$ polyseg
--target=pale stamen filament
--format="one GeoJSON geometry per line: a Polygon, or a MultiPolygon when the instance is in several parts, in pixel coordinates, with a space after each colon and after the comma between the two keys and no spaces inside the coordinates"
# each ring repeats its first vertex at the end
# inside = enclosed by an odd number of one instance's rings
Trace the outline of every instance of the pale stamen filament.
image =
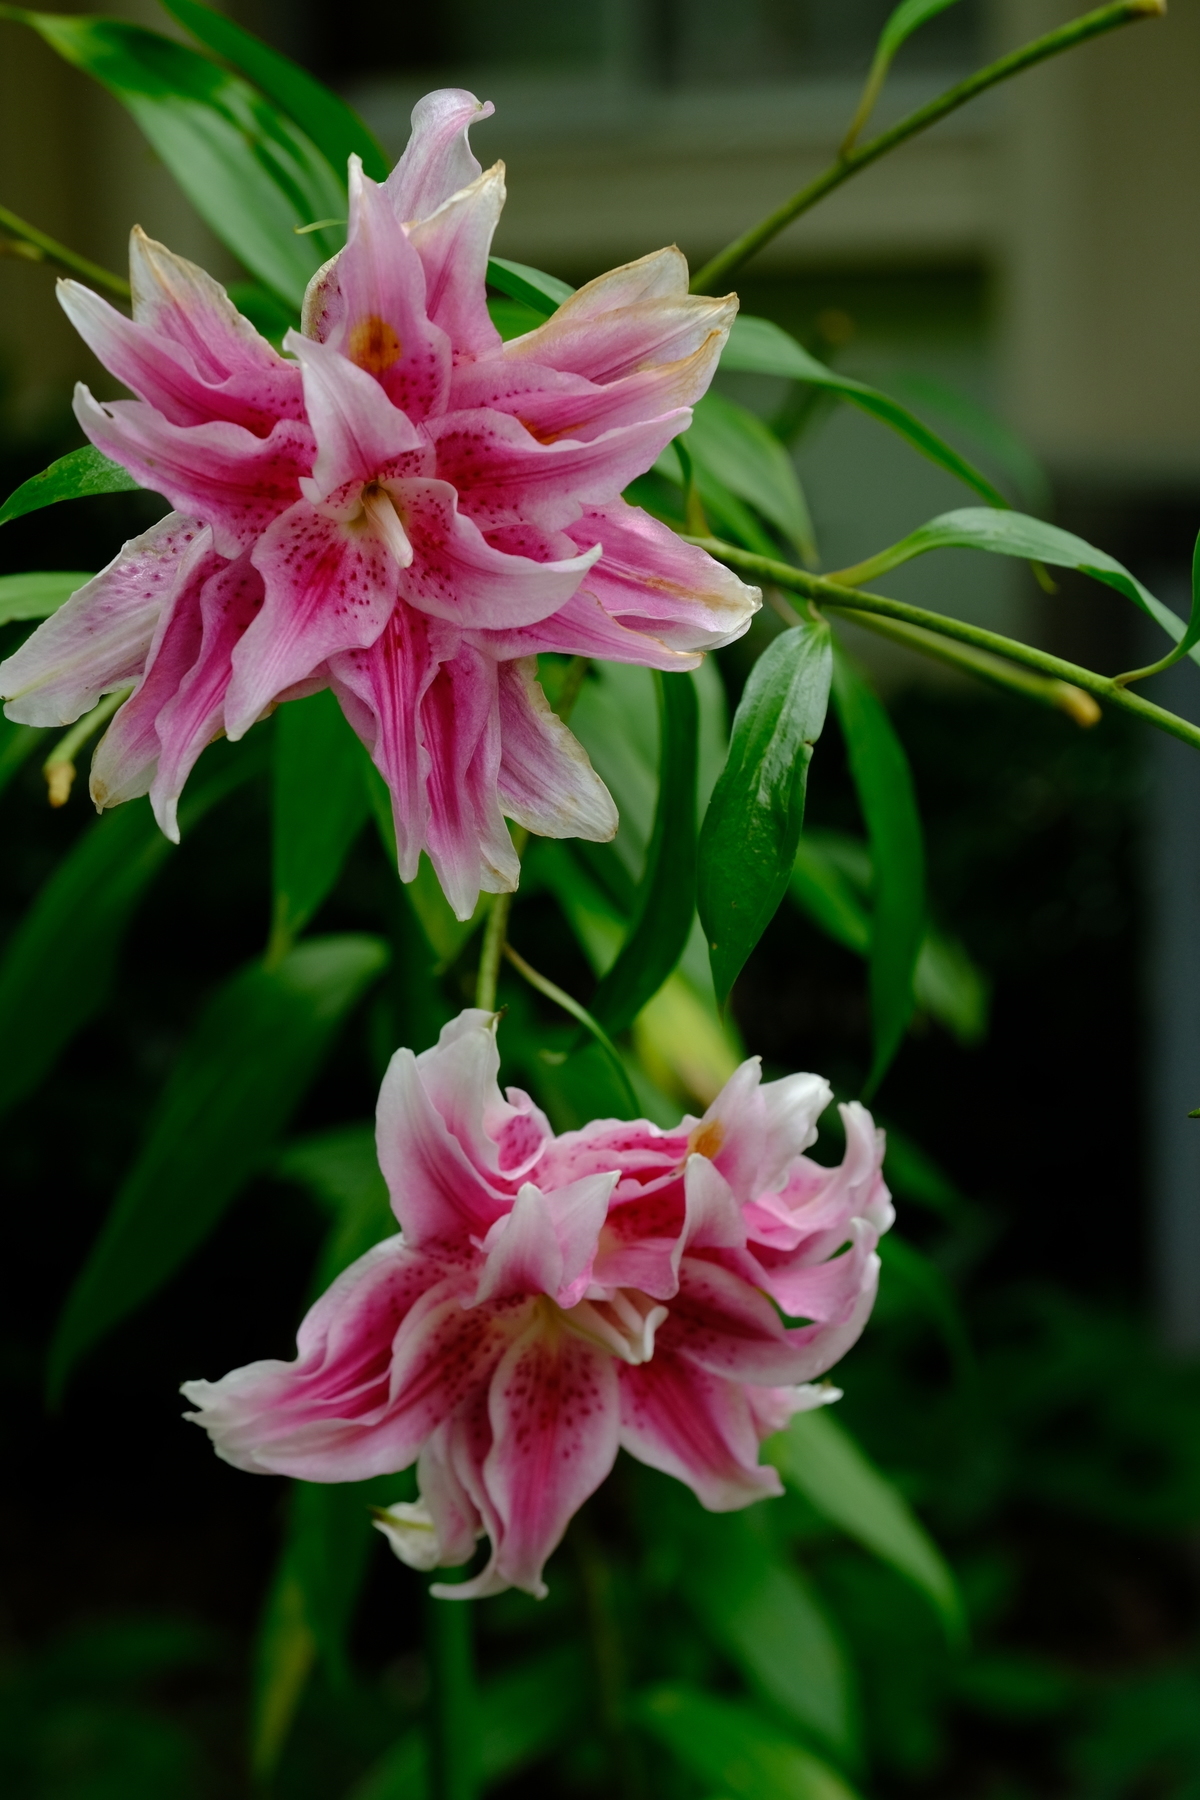
{"type": "Polygon", "coordinates": [[[413,560],[413,548],[392,498],[385,488],[373,482],[364,487],[362,494],[362,504],[367,517],[375,531],[390,551],[401,568],[408,568],[413,560]]]}

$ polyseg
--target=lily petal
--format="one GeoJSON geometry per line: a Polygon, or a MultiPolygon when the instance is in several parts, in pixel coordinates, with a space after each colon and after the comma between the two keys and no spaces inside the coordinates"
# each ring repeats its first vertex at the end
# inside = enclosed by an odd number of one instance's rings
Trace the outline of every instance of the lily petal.
{"type": "Polygon", "coordinates": [[[447,88],[430,93],[417,102],[411,114],[411,139],[384,187],[398,218],[405,222],[427,218],[452,195],[471,184],[481,172],[480,164],[468,147],[469,126],[493,115],[493,102],[481,102],[466,90],[447,88]]]}
{"type": "Polygon", "coordinates": [[[709,1373],[660,1349],[648,1364],[620,1367],[621,1447],[642,1462],[686,1483],[709,1512],[732,1511],[783,1491],[775,1469],[757,1466],[759,1439],[750,1403],[742,1386],[709,1373]]]}
{"type": "Polygon", "coordinates": [[[410,228],[410,239],[425,268],[427,315],[448,334],[461,361],[499,349],[502,341],[488,311],[486,301],[486,272],[492,239],[505,201],[504,164],[499,162],[410,228]]]}
{"type": "Polygon", "coordinates": [[[744,635],[761,603],[761,590],[746,584],[705,552],[682,541],[677,534],[639,508],[619,499],[603,507],[588,507],[564,532],[579,545],[599,543],[603,553],[583,586],[624,628],[654,638],[678,653],[723,647],[744,635]]]}
{"type": "Polygon", "coordinates": [[[537,664],[532,658],[501,663],[498,670],[502,754],[498,780],[499,799],[507,816],[539,835],[552,838],[575,837],[594,842],[611,841],[618,827],[618,812],[607,789],[596,774],[583,747],[551,709],[537,680],[537,664]]]}
{"type": "Polygon", "coordinates": [[[102,695],[140,678],[161,615],[202,570],[206,575],[215,562],[211,530],[194,519],[173,512],[136,539],[129,541],[106,568],[79,589],[0,666],[0,691],[7,697],[6,717],[41,727],[69,724],[94,707],[102,695]]]}
{"type": "Polygon", "coordinates": [[[427,787],[430,809],[426,847],[445,894],[458,919],[471,917],[480,892],[511,892],[518,884],[520,865],[501,811],[497,788],[501,756],[500,724],[496,666],[464,644],[456,656],[440,666],[423,699],[421,715],[422,738],[431,759],[427,787]]]}

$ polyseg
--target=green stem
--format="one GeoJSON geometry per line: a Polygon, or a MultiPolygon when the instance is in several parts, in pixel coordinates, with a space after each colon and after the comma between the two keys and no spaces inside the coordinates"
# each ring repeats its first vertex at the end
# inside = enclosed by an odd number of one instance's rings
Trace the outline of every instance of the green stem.
{"type": "Polygon", "coordinates": [[[608,1059],[623,1090],[625,1098],[631,1108],[630,1117],[638,1116],[638,1102],[620,1055],[611,1039],[593,1015],[571,996],[535,969],[511,946],[511,945],[504,943],[502,953],[527,983],[583,1025],[597,1041],[608,1059]]]}
{"type": "Polygon", "coordinates": [[[111,292],[126,300],[131,299],[131,288],[126,280],[73,251],[4,207],[0,205],[0,225],[17,237],[31,245],[44,256],[106,288],[111,292]]]}
{"type": "Polygon", "coordinates": [[[626,1662],[616,1610],[611,1570],[585,1518],[578,1514],[572,1525],[570,1538],[582,1582],[597,1689],[600,1721],[609,1746],[613,1766],[614,1790],[625,1800],[640,1800],[646,1792],[645,1771],[636,1739],[629,1727],[626,1702],[626,1662]]]}
{"type": "Polygon", "coordinates": [[[752,552],[747,552],[718,540],[686,538],[737,572],[755,576],[765,583],[799,593],[829,609],[843,612],[860,622],[867,614],[897,620],[975,647],[1081,689],[1099,699],[1133,715],[1200,750],[1200,728],[1122,687],[1117,679],[1104,676],[1033,647],[967,622],[840,584],[752,552]]]}
{"type": "MultiPolygon", "coordinates": [[[[928,629],[863,612],[855,615],[855,625],[986,682],[1068,714],[1082,727],[1090,727],[1101,718],[1101,709],[1092,696],[1073,684],[1030,673],[988,652],[936,635],[928,629]]],[[[789,623],[800,623],[799,617],[785,600],[777,608],[789,623]]]]}
{"type": "Polygon", "coordinates": [[[862,146],[836,158],[826,170],[711,259],[692,279],[691,292],[711,293],[783,229],[858,172],[990,88],[1047,59],[1112,29],[1166,12],[1165,0],[1118,0],[1037,39],[971,75],[862,146]]]}
{"type": "MultiPolygon", "coordinates": [[[[431,1686],[430,1719],[431,1800],[475,1800],[480,1788],[478,1713],[473,1650],[473,1602],[436,1599],[426,1593],[426,1639],[431,1686]]],[[[442,1579],[450,1579],[450,1572],[441,1571],[442,1579]]]]}

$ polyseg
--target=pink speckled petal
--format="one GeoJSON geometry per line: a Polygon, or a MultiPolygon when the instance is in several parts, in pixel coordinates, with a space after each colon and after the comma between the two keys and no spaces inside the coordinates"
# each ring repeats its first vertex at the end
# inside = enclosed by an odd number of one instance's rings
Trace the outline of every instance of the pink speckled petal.
{"type": "Polygon", "coordinates": [[[380,1166],[388,1185],[393,1208],[408,1243],[418,1248],[465,1245],[472,1237],[483,1238],[494,1221],[508,1210],[510,1201],[497,1196],[446,1123],[427,1091],[422,1070],[424,1061],[403,1048],[393,1056],[383,1082],[378,1102],[376,1139],[380,1166]]]}
{"type": "Polygon", "coordinates": [[[542,562],[494,548],[472,518],[460,510],[454,487],[442,480],[398,480],[385,483],[413,548],[412,564],[400,573],[398,592],[408,605],[464,628],[528,625],[548,617],[568,599],[588,573],[598,552],[588,548],[561,560],[542,562]]]}
{"type": "MultiPolygon", "coordinates": [[[[658,1347],[694,1362],[714,1375],[761,1385],[779,1385],[808,1379],[810,1359],[809,1344],[784,1326],[774,1305],[757,1289],[716,1262],[686,1255],[681,1262],[679,1290],[670,1303],[669,1317],[658,1333],[658,1347]]],[[[861,1285],[861,1270],[856,1270],[857,1285],[861,1285]]]]}
{"type": "Polygon", "coordinates": [[[69,724],[95,706],[101,695],[139,680],[162,614],[203,568],[207,574],[213,556],[211,531],[194,519],[172,512],[142,535],[126,543],[113,561],[35,630],[22,646],[0,665],[0,692],[7,698],[6,717],[40,727],[69,724]]]}
{"type": "Polygon", "coordinates": [[[411,135],[404,153],[386,182],[386,192],[399,220],[407,222],[427,218],[451,196],[471,183],[480,175],[480,165],[470,149],[468,139],[469,126],[493,115],[493,103],[480,101],[466,90],[447,88],[431,92],[416,103],[411,116],[411,135]]]}
{"type": "Polygon", "coordinates": [[[502,662],[549,652],[566,655],[578,655],[660,669],[669,672],[690,670],[700,664],[701,654],[671,649],[662,639],[631,630],[610,615],[596,597],[587,590],[594,580],[594,567],[582,585],[557,611],[535,625],[508,630],[471,632],[470,641],[484,653],[502,662]]]}
{"type": "Polygon", "coordinates": [[[519,1294],[544,1293],[565,1309],[577,1304],[589,1282],[599,1236],[618,1174],[590,1175],[545,1194],[534,1183],[523,1183],[509,1212],[492,1226],[483,1243],[485,1260],[476,1295],[477,1302],[510,1298],[519,1294]]]}
{"type": "Polygon", "coordinates": [[[378,380],[327,344],[317,344],[291,331],[285,341],[301,365],[307,412],[318,447],[310,479],[306,478],[304,492],[312,502],[323,500],[348,484],[370,482],[397,459],[422,450],[424,441],[409,418],[391,401],[378,380]]]}
{"type": "Polygon", "coordinates": [[[622,1367],[619,1374],[621,1405],[620,1446],[641,1461],[691,1486],[704,1508],[715,1512],[735,1510],[783,1491],[774,1468],[758,1466],[759,1438],[753,1414],[743,1386],[714,1375],[660,1349],[648,1364],[622,1367]]]}
{"type": "Polygon", "coordinates": [[[282,691],[301,680],[337,651],[368,647],[380,636],[396,604],[399,569],[388,547],[363,523],[343,525],[324,516],[301,500],[260,536],[251,556],[265,583],[265,604],[234,650],[232,679],[226,703],[226,728],[231,738],[240,738],[282,691]]]}
{"type": "Polygon", "coordinates": [[[690,423],[690,411],[684,407],[655,419],[612,429],[585,443],[567,440],[542,445],[514,417],[482,409],[429,421],[428,427],[437,447],[437,474],[457,488],[460,509],[474,518],[484,530],[523,519],[547,530],[563,529],[578,518],[583,505],[603,506],[617,499],[622,489],[652,463],[663,447],[690,423]]]}
{"type": "Polygon", "coordinates": [[[368,649],[337,652],[329,661],[330,682],[350,722],[388,784],[397,839],[399,877],[407,883],[415,878],[427,831],[429,808],[426,792],[429,758],[420,736],[420,709],[423,698],[442,661],[456,654],[459,638],[454,628],[400,603],[395,606],[382,633],[368,649]]]}
{"type": "Polygon", "coordinates": [[[535,1314],[526,1331],[510,1347],[494,1373],[488,1396],[493,1442],[484,1465],[484,1480],[499,1519],[500,1539],[494,1545],[494,1563],[504,1581],[540,1597],[546,1591],[542,1576],[543,1565],[560,1541],[572,1516],[610,1473],[618,1449],[619,1403],[614,1359],[605,1351],[579,1337],[551,1317],[535,1314]]]}
{"type": "Polygon", "coordinates": [[[566,527],[566,535],[579,545],[599,543],[603,553],[580,591],[598,599],[605,611],[630,631],[651,637],[677,652],[701,651],[727,644],[743,636],[761,603],[760,589],[746,584],[703,551],[682,541],[677,534],[642,510],[619,499],[604,508],[586,508],[579,519],[566,527]]]}
{"type": "Polygon", "coordinates": [[[202,635],[197,655],[172,697],[162,706],[156,722],[161,751],[149,795],[160,827],[172,841],[178,842],[177,805],[186,781],[203,749],[224,730],[224,705],[232,673],[232,653],[263,605],[263,579],[245,551],[241,558],[215,573],[206,583],[200,596],[202,635]]]}
{"type": "Polygon", "coordinates": [[[464,645],[455,658],[441,666],[426,693],[421,708],[422,738],[431,758],[427,786],[430,807],[427,850],[444,892],[458,918],[466,920],[473,913],[480,891],[498,892],[515,890],[521,869],[501,812],[497,789],[501,751],[496,665],[464,645]]]}
{"type": "Polygon", "coordinates": [[[188,427],[173,425],[145,402],[118,401],[101,406],[81,383],[76,389],[74,409],[82,429],[97,448],[127,469],[141,485],[164,495],[180,511],[203,519],[211,526],[216,550],[232,559],[299,497],[299,482],[312,462],[312,438],[306,424],[282,419],[264,440],[238,425],[222,421],[188,427]]]}
{"type": "Polygon", "coordinates": [[[714,298],[687,295],[687,264],[677,250],[665,250],[599,277],[565,301],[543,325],[506,345],[505,356],[515,361],[528,359],[605,384],[658,364],[678,362],[699,352],[713,332],[719,335],[715,348],[718,355],[737,311],[737,296],[714,298]]]}

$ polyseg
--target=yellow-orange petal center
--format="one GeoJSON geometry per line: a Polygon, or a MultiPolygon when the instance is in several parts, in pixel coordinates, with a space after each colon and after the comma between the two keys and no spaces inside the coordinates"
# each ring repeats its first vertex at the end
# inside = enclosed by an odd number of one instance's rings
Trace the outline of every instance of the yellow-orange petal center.
{"type": "Polygon", "coordinates": [[[689,1151],[712,1160],[719,1152],[725,1140],[725,1130],[721,1121],[716,1118],[701,1122],[694,1130],[689,1139],[689,1151]]]}
{"type": "Polygon", "coordinates": [[[403,352],[401,340],[389,323],[378,316],[371,315],[355,324],[350,332],[347,346],[350,359],[363,370],[379,376],[400,359],[403,352]]]}

